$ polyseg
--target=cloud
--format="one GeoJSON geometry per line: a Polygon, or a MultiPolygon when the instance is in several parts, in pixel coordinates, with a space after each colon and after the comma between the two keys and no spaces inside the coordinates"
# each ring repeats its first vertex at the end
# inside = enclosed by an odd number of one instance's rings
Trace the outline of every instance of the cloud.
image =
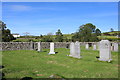
{"type": "Polygon", "coordinates": [[[32,7],[31,6],[19,5],[10,5],[10,9],[14,11],[28,11],[32,9],[32,7]]]}

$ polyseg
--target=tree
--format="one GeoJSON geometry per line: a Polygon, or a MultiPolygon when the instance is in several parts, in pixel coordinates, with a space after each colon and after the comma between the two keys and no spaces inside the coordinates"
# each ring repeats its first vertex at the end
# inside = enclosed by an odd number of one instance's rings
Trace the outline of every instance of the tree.
{"type": "Polygon", "coordinates": [[[62,33],[60,29],[58,29],[58,31],[56,33],[56,38],[55,38],[57,42],[63,42],[63,37],[62,33]]]}
{"type": "Polygon", "coordinates": [[[101,31],[97,28],[95,32],[97,36],[100,36],[101,35],[101,31]]]}
{"type": "Polygon", "coordinates": [[[97,35],[100,35],[101,32],[98,28],[96,32],[96,26],[90,23],[86,23],[88,24],[82,25],[80,26],[78,30],[74,35],[72,38],[73,41],[79,41],[84,42],[97,41],[98,40],[97,35]],[[97,33],[97,34],[96,35],[96,33],[97,33]]]}
{"type": "Polygon", "coordinates": [[[6,24],[3,23],[5,22],[0,21],[0,35],[2,35],[2,42],[8,42],[14,40],[15,40],[15,39],[11,33],[11,32],[8,28],[7,30],[6,24]]]}
{"type": "Polygon", "coordinates": [[[110,32],[113,32],[115,30],[112,28],[111,27],[110,32]]]}
{"type": "Polygon", "coordinates": [[[42,37],[41,41],[44,42],[53,42],[52,33],[48,33],[48,34],[42,37]]]}

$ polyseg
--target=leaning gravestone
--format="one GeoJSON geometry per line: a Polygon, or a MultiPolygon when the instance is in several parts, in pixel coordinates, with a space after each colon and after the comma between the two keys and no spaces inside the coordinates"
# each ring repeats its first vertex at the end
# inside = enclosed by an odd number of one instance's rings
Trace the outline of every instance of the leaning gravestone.
{"type": "Polygon", "coordinates": [[[102,61],[111,61],[112,60],[111,57],[111,52],[110,47],[111,49],[110,41],[106,40],[101,40],[100,43],[100,56],[99,60],[102,61]]]}
{"type": "Polygon", "coordinates": [[[38,42],[38,50],[40,53],[41,49],[41,42],[38,42]]]}
{"type": "Polygon", "coordinates": [[[76,58],[81,58],[80,53],[80,44],[77,40],[76,43],[73,43],[73,41],[70,45],[70,55],[69,56],[76,58]]]}
{"type": "Polygon", "coordinates": [[[114,43],[114,51],[118,52],[118,43],[114,43]]]}
{"type": "Polygon", "coordinates": [[[86,47],[86,49],[89,49],[89,44],[87,42],[86,47]]]}
{"type": "Polygon", "coordinates": [[[55,54],[54,49],[54,43],[50,43],[50,50],[49,54],[55,54]]]}

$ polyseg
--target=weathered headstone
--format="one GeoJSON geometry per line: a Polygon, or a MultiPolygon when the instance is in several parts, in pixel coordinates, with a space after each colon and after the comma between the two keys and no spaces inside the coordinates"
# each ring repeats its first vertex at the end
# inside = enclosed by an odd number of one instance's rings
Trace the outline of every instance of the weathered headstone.
{"type": "Polygon", "coordinates": [[[110,45],[111,47],[110,42],[111,41],[105,40],[101,40],[100,43],[100,56],[99,60],[102,61],[111,61],[112,60],[111,57],[111,52],[110,47],[111,49],[110,45]]]}
{"type": "Polygon", "coordinates": [[[73,41],[70,45],[70,55],[69,56],[77,58],[81,58],[80,53],[80,44],[77,40],[74,44],[73,41]]]}
{"type": "Polygon", "coordinates": [[[114,46],[112,42],[111,44],[111,51],[115,50],[114,49],[114,46]]]}
{"type": "Polygon", "coordinates": [[[38,42],[38,50],[40,53],[41,49],[41,42],[38,42]]]}
{"type": "Polygon", "coordinates": [[[50,43],[50,50],[49,54],[55,54],[54,49],[54,43],[52,43],[54,42],[50,43]]]}
{"type": "Polygon", "coordinates": [[[93,50],[96,50],[96,44],[93,45],[93,50]]]}
{"type": "Polygon", "coordinates": [[[75,45],[72,41],[70,44],[70,55],[68,56],[73,56],[75,53],[75,45]]]}
{"type": "Polygon", "coordinates": [[[86,49],[89,49],[89,44],[87,42],[86,47],[86,49]]]}
{"type": "Polygon", "coordinates": [[[114,51],[118,52],[118,43],[114,43],[114,51]]]}
{"type": "Polygon", "coordinates": [[[30,45],[30,50],[33,50],[34,48],[34,44],[31,40],[30,45]]]}
{"type": "Polygon", "coordinates": [[[76,52],[74,56],[76,58],[81,58],[80,53],[80,44],[77,40],[75,43],[75,50],[76,52]]]}

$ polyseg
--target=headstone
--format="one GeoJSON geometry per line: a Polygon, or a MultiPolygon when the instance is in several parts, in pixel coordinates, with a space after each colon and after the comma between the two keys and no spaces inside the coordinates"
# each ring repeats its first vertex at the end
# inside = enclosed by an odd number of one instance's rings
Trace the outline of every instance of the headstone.
{"type": "Polygon", "coordinates": [[[114,51],[118,52],[118,43],[114,43],[114,51]]]}
{"type": "Polygon", "coordinates": [[[96,50],[96,45],[94,43],[93,48],[93,50],[96,50]]]}
{"type": "Polygon", "coordinates": [[[115,50],[114,49],[114,46],[112,42],[111,44],[111,51],[115,50]]]}
{"type": "Polygon", "coordinates": [[[34,48],[34,44],[31,40],[30,45],[30,50],[33,50],[34,48]]]}
{"type": "Polygon", "coordinates": [[[106,40],[101,40],[100,43],[100,56],[99,60],[102,61],[111,61],[112,60],[111,57],[111,52],[110,48],[111,44],[110,46],[110,41],[106,40]]]}
{"type": "Polygon", "coordinates": [[[41,49],[41,42],[38,42],[38,50],[40,53],[41,49]]]}
{"type": "Polygon", "coordinates": [[[54,42],[50,43],[50,50],[49,54],[55,54],[54,49],[54,43],[52,43],[54,42]]]}
{"type": "Polygon", "coordinates": [[[70,45],[70,55],[69,56],[76,58],[81,58],[80,53],[80,44],[77,40],[76,43],[73,43],[73,41],[70,45]]]}
{"type": "Polygon", "coordinates": [[[86,49],[89,49],[89,44],[87,42],[86,47],[86,49]]]}
{"type": "Polygon", "coordinates": [[[75,43],[75,50],[76,52],[74,56],[76,58],[81,58],[80,53],[80,44],[77,40],[75,43]]]}
{"type": "Polygon", "coordinates": [[[70,55],[68,56],[73,56],[75,53],[75,45],[72,41],[70,44],[70,55]]]}

